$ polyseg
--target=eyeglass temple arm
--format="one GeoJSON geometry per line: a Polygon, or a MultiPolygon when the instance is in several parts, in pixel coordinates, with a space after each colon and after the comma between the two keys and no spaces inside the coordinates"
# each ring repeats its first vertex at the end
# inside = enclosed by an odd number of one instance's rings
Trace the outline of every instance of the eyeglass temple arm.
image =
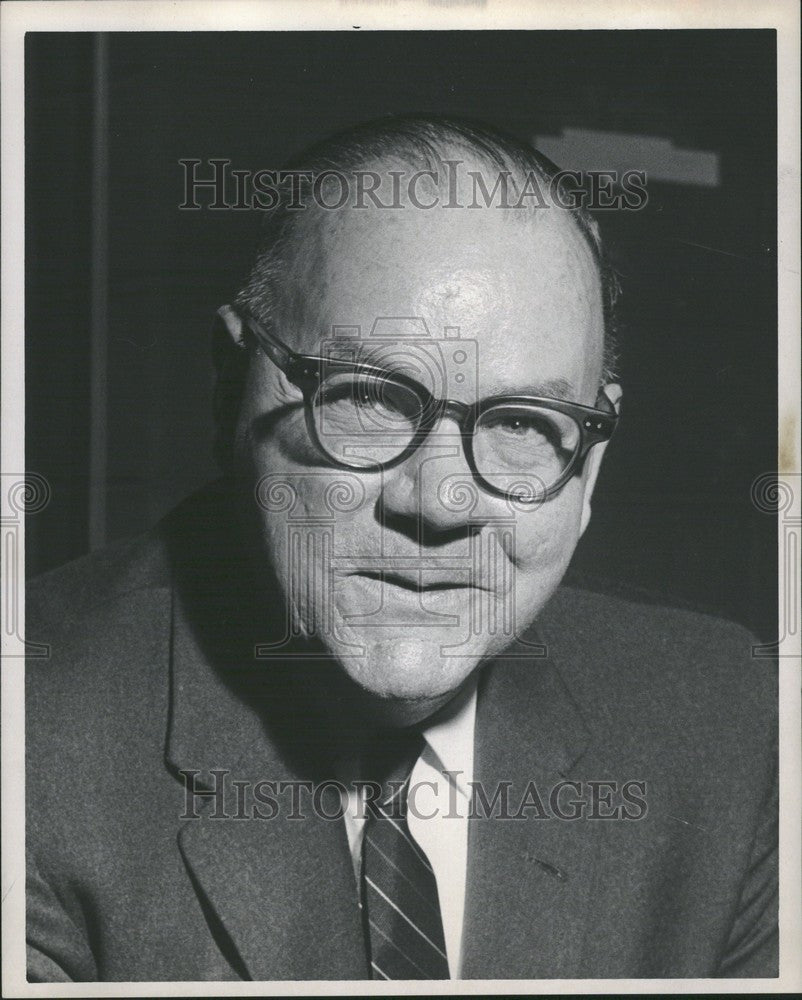
{"type": "Polygon", "coordinates": [[[218,311],[218,315],[228,325],[232,321],[240,327],[245,326],[256,338],[262,348],[273,362],[284,372],[289,367],[295,356],[293,352],[244,309],[227,305],[221,307],[218,311]]]}

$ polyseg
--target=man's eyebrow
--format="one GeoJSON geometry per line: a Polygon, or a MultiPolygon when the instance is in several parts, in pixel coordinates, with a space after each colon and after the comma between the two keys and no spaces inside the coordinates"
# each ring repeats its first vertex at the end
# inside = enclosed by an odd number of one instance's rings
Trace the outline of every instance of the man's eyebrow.
{"type": "Polygon", "coordinates": [[[557,399],[565,401],[572,401],[576,399],[577,390],[570,381],[562,378],[555,378],[532,384],[520,385],[508,385],[500,386],[494,383],[488,387],[483,385],[483,395],[509,395],[532,396],[557,399]]]}
{"type": "MultiPolygon", "coordinates": [[[[577,391],[573,384],[566,379],[559,377],[552,379],[546,379],[541,382],[515,385],[502,385],[494,381],[488,385],[480,383],[483,398],[494,396],[529,396],[556,399],[569,402],[577,400],[577,391]]],[[[339,343],[327,344],[326,357],[331,360],[355,360],[363,364],[374,364],[390,373],[397,371],[404,371],[403,366],[399,368],[393,364],[382,364],[381,350],[373,344],[377,357],[362,343],[358,345],[361,349],[355,353],[353,345],[345,341],[339,343]]]]}

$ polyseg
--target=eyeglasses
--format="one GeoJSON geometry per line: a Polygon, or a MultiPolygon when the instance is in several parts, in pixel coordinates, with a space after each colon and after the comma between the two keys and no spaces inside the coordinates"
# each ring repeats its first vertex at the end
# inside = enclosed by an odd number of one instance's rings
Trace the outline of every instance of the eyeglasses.
{"type": "Polygon", "coordinates": [[[496,395],[471,404],[435,397],[424,385],[405,374],[357,361],[300,354],[291,350],[248,313],[239,308],[235,311],[270,359],[303,394],[307,429],[312,442],[327,460],[337,467],[371,472],[391,468],[412,455],[442,418],[451,417],[457,424],[468,465],[476,481],[491,494],[524,503],[540,502],[557,493],[580,469],[590,447],[610,439],[619,418],[607,395],[600,390],[596,408],[552,398],[517,395],[496,395]]]}

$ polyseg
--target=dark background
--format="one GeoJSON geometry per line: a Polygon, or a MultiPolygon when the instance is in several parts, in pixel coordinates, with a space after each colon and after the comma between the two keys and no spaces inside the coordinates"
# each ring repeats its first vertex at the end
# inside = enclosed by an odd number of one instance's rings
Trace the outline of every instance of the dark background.
{"type": "Polygon", "coordinates": [[[668,138],[678,147],[717,152],[721,161],[721,183],[715,188],[648,181],[649,205],[641,212],[604,212],[601,219],[624,285],[622,352],[625,411],[597,487],[594,519],[575,556],[574,572],[633,586],[743,622],[766,641],[776,638],[776,521],[749,501],[752,480],[776,467],[776,80],[774,31],[444,32],[237,33],[27,34],[26,45],[26,396],[27,468],[50,480],[51,504],[26,521],[27,569],[33,575],[152,523],[182,497],[217,474],[212,455],[210,323],[214,308],[231,299],[258,238],[259,211],[183,211],[183,158],[228,158],[236,169],[276,169],[291,153],[335,129],[385,113],[417,111],[478,117],[526,139],[578,127],[668,138]]]}

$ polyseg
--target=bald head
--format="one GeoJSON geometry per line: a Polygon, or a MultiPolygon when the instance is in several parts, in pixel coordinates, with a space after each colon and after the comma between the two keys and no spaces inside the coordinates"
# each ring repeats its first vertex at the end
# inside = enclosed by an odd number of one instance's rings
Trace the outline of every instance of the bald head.
{"type": "MultiPolygon", "coordinates": [[[[389,268],[393,242],[403,238],[416,261],[425,261],[425,250],[434,243],[449,241],[453,257],[484,259],[485,268],[496,266],[487,253],[491,239],[495,247],[516,242],[515,231],[523,225],[541,234],[563,232],[566,252],[573,257],[577,301],[597,297],[600,328],[600,382],[612,381],[615,358],[613,309],[618,286],[605,262],[597,225],[581,207],[573,206],[558,182],[558,169],[540,154],[516,140],[482,127],[443,118],[388,118],[343,132],[300,154],[288,168],[279,203],[267,214],[263,246],[236,303],[265,322],[325,332],[314,309],[328,287],[367,262],[389,268]],[[587,286],[588,280],[597,287],[594,294],[587,286]]],[[[571,280],[571,262],[564,257],[560,281],[571,280]]],[[[549,271],[541,255],[536,283],[549,271]]],[[[346,311],[333,322],[351,323],[346,311]]],[[[394,260],[394,268],[411,262],[394,260]]]]}

